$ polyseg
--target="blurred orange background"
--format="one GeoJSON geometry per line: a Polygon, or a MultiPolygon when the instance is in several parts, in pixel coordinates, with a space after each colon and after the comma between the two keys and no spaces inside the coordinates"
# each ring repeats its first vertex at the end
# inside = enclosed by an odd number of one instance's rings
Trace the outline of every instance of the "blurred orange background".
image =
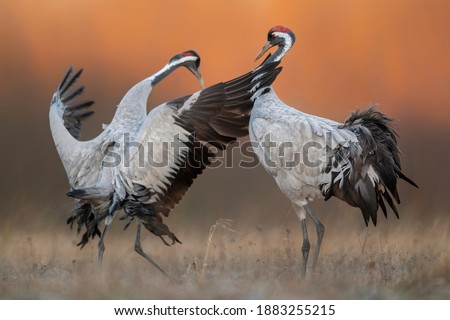
{"type": "MultiPolygon", "coordinates": [[[[396,118],[404,156],[405,173],[421,185],[419,192],[400,185],[404,202],[414,206],[425,217],[432,206],[447,215],[449,202],[446,192],[449,180],[450,112],[450,2],[411,0],[385,1],[272,1],[266,0],[170,1],[102,1],[72,0],[54,1],[0,0],[0,94],[2,98],[0,138],[2,145],[1,167],[3,171],[1,190],[2,215],[22,226],[24,217],[32,215],[37,219],[26,223],[31,225],[40,219],[62,225],[73,204],[64,194],[68,191],[67,180],[52,141],[48,125],[48,110],[51,97],[63,74],[69,65],[86,69],[80,81],[87,87],[83,98],[95,100],[95,114],[85,125],[83,138],[87,139],[100,133],[102,123],[109,123],[122,96],[135,83],[159,70],[174,54],[190,49],[196,50],[202,58],[201,68],[207,86],[239,76],[258,66],[253,59],[266,40],[268,29],[279,24],[292,28],[297,38],[294,47],[282,62],[284,69],[273,86],[283,101],[305,112],[343,121],[352,110],[370,103],[380,103],[380,110],[396,118]],[[25,203],[28,209],[20,210],[25,203]]],[[[230,212],[263,211],[260,216],[270,216],[270,209],[281,208],[286,211],[290,204],[279,192],[274,182],[260,169],[248,171],[236,168],[220,173],[205,173],[187,194],[180,210],[201,212],[218,210],[214,203],[220,203],[223,209],[205,221],[209,223],[230,212]],[[259,200],[267,198],[279,204],[267,207],[259,200]]],[[[178,70],[156,88],[149,98],[149,107],[199,89],[195,78],[185,70],[178,70]]],[[[331,213],[336,203],[327,207],[331,213]]]]}

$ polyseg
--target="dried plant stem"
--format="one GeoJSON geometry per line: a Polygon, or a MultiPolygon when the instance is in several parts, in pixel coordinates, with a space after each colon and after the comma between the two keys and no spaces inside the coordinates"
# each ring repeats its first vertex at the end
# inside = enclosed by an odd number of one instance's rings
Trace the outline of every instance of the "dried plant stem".
{"type": "Polygon", "coordinates": [[[207,267],[208,265],[207,263],[209,255],[211,243],[215,232],[218,227],[235,233],[239,233],[238,231],[232,228],[233,223],[235,223],[235,221],[230,219],[218,219],[215,224],[210,227],[207,244],[206,247],[205,254],[201,271],[201,277],[203,278],[207,267]]]}

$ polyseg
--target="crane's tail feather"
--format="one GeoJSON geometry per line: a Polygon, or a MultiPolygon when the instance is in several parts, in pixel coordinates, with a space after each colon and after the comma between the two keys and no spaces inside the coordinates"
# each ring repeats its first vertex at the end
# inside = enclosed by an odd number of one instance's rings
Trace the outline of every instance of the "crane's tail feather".
{"type": "Polygon", "coordinates": [[[402,179],[416,187],[418,186],[401,171],[400,152],[397,142],[397,135],[392,126],[393,120],[373,107],[369,107],[367,110],[353,112],[340,128],[351,131],[356,135],[360,147],[358,153],[354,150],[337,149],[330,160],[336,159],[340,156],[352,158],[352,168],[337,180],[337,172],[332,175],[332,187],[324,193],[326,199],[332,196],[336,196],[351,205],[361,209],[366,225],[371,221],[376,225],[378,208],[380,207],[385,217],[387,217],[386,202],[399,219],[399,214],[395,202],[399,205],[400,199],[397,188],[397,179],[402,179]],[[350,156],[344,152],[351,153],[350,156]]]}
{"type": "Polygon", "coordinates": [[[72,213],[72,215],[67,219],[67,223],[72,228],[75,222],[77,225],[77,233],[79,234],[84,226],[87,230],[84,232],[80,241],[77,245],[82,247],[81,249],[88,243],[91,238],[93,239],[96,236],[100,237],[101,235],[100,229],[98,227],[98,223],[93,224],[92,222],[95,220],[95,216],[90,204],[85,202],[79,202],[76,209],[72,213]]]}
{"type": "Polygon", "coordinates": [[[416,183],[406,176],[400,171],[397,172],[400,178],[406,181],[410,184],[417,188],[419,188],[419,187],[416,183]]]}
{"type": "MultiPolygon", "coordinates": [[[[369,130],[357,130],[360,134],[358,138],[365,149],[362,156],[366,157],[366,164],[369,169],[373,169],[374,173],[370,180],[371,183],[376,192],[376,210],[380,205],[384,214],[387,217],[385,205],[383,199],[387,202],[395,214],[398,219],[399,215],[395,202],[399,204],[400,200],[397,188],[397,181],[399,178],[404,180],[413,186],[419,187],[401,171],[400,152],[397,142],[397,134],[392,126],[393,120],[373,107],[370,107],[365,110],[352,113],[342,126],[345,128],[356,130],[359,125],[369,130]]],[[[376,211],[371,214],[372,221],[376,224],[376,211]]]]}
{"type": "Polygon", "coordinates": [[[100,188],[86,188],[84,189],[73,189],[66,195],[76,199],[77,207],[72,214],[67,220],[67,225],[68,223],[72,229],[74,223],[77,223],[77,233],[79,234],[84,226],[85,230],[81,240],[77,245],[83,247],[87,244],[89,240],[101,235],[102,234],[99,229],[99,225],[104,221],[108,217],[113,218],[116,210],[120,209],[121,204],[120,200],[115,193],[109,193],[100,188]]]}

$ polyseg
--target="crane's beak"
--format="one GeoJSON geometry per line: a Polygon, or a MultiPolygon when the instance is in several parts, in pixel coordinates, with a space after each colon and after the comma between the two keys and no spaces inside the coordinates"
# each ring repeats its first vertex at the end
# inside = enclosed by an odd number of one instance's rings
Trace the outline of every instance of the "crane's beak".
{"type": "Polygon", "coordinates": [[[257,55],[255,59],[255,61],[259,59],[259,58],[273,46],[270,42],[271,41],[267,41],[264,45],[260,51],[257,55]]]}
{"type": "Polygon", "coordinates": [[[192,73],[195,75],[202,89],[204,89],[204,81],[201,73],[200,68],[196,68],[198,69],[191,69],[192,73]]]}

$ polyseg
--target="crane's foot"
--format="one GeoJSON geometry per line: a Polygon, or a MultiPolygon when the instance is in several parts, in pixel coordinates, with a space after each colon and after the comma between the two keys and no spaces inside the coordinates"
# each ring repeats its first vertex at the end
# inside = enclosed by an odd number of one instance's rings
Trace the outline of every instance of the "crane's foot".
{"type": "Polygon", "coordinates": [[[174,277],[168,273],[161,267],[147,254],[143,251],[140,240],[141,228],[141,224],[139,223],[138,225],[136,237],[135,246],[134,248],[137,253],[143,257],[157,269],[163,274],[169,278],[170,279],[179,283],[183,281],[174,277]]]}

